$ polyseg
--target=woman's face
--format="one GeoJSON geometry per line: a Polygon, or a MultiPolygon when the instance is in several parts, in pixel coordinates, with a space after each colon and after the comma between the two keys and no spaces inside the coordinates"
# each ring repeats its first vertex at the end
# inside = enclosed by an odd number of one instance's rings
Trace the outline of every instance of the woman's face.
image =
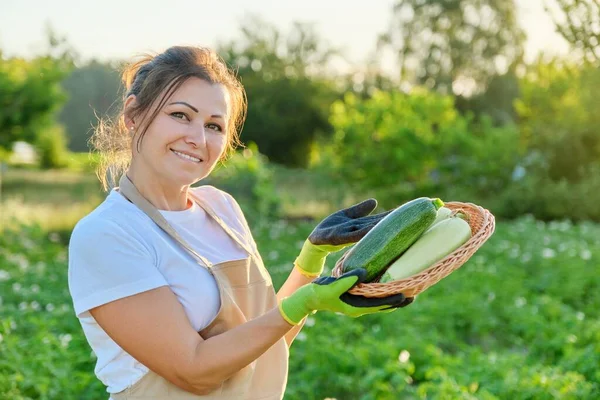
{"type": "Polygon", "coordinates": [[[192,184],[208,176],[222,155],[227,143],[227,91],[222,85],[209,83],[197,78],[190,78],[168,99],[148,128],[138,151],[136,146],[137,136],[133,139],[133,155],[132,166],[141,167],[159,180],[169,185],[183,186],[192,184]]]}

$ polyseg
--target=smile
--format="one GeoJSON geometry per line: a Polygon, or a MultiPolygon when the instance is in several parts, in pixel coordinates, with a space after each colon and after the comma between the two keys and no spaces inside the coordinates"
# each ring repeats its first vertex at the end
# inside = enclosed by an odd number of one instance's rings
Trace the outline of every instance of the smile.
{"type": "Polygon", "coordinates": [[[172,152],[181,158],[192,162],[198,163],[202,161],[201,159],[185,154],[174,150],[171,150],[172,152]]]}

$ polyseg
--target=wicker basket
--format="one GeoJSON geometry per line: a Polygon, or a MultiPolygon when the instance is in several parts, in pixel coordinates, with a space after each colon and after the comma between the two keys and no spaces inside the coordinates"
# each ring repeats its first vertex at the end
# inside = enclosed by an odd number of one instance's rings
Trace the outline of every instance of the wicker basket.
{"type": "MultiPolygon", "coordinates": [[[[459,209],[468,214],[472,236],[467,242],[440,261],[419,273],[407,278],[387,283],[361,283],[352,288],[348,293],[370,297],[384,297],[396,294],[402,293],[407,297],[412,297],[432,286],[461,266],[475,253],[492,234],[495,228],[495,218],[488,210],[471,203],[453,202],[447,202],[444,206],[454,211],[459,209]]],[[[332,272],[332,276],[337,277],[342,274],[341,267],[346,253],[337,262],[332,272]]]]}

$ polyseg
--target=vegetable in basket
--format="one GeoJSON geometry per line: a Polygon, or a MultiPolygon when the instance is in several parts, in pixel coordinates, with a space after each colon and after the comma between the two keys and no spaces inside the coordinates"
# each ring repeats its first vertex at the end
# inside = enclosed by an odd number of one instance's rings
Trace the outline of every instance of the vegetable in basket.
{"type": "Polygon", "coordinates": [[[453,252],[471,238],[471,229],[466,219],[467,215],[460,211],[434,225],[429,229],[395,261],[391,264],[380,280],[381,283],[386,283],[411,277],[433,265],[453,252]]]}
{"type": "Polygon", "coordinates": [[[436,218],[433,223],[432,226],[450,217],[452,213],[452,210],[444,206],[438,209],[436,218]]]}
{"type": "Polygon", "coordinates": [[[381,275],[388,266],[403,253],[431,226],[438,216],[437,210],[445,204],[438,198],[433,199],[425,197],[421,197],[408,202],[395,209],[370,230],[360,241],[345,254],[342,263],[342,272],[345,273],[363,267],[367,272],[366,282],[370,282],[381,275]]]}

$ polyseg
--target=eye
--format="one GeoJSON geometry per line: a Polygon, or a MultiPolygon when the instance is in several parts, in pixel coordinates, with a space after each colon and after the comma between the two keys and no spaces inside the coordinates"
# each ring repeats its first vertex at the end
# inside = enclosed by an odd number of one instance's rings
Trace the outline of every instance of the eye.
{"type": "Polygon", "coordinates": [[[177,119],[180,119],[188,121],[190,120],[186,113],[180,112],[174,112],[170,113],[170,115],[177,119]]]}
{"type": "Polygon", "coordinates": [[[207,123],[207,127],[214,130],[218,132],[222,132],[223,130],[221,126],[217,124],[213,123],[209,123],[208,125],[207,123]]]}

